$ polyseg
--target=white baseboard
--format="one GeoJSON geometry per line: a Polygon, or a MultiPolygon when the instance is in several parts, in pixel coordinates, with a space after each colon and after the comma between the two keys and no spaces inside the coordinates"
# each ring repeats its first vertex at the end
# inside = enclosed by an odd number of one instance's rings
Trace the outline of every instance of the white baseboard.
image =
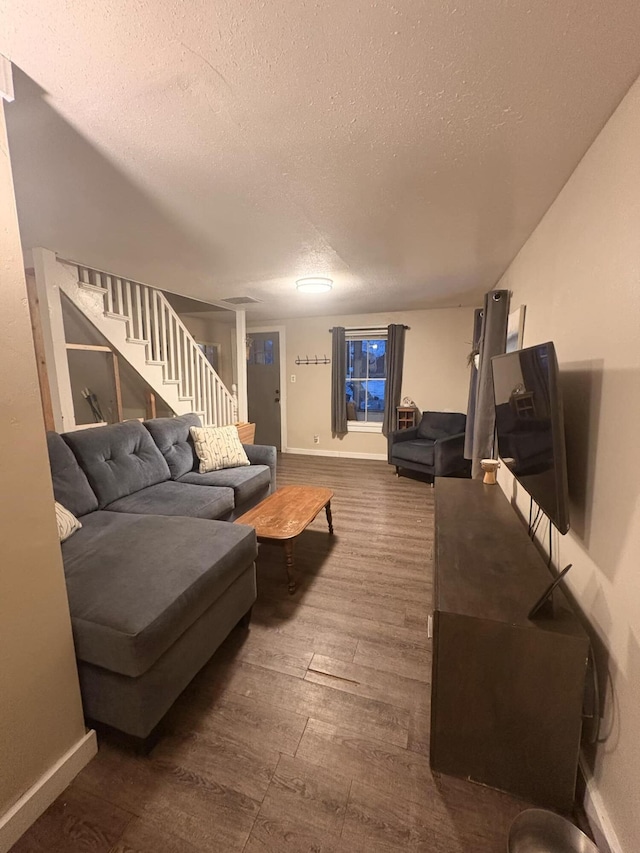
{"type": "Polygon", "coordinates": [[[41,777],[0,819],[0,853],[7,853],[23,834],[55,800],[66,788],[97,752],[97,743],[95,731],[90,730],[41,777]]]}
{"type": "Polygon", "coordinates": [[[287,447],[282,452],[289,454],[312,455],[316,456],[348,458],[381,461],[387,461],[387,454],[382,453],[364,453],[343,451],[303,448],[295,448],[287,447]]]}
{"type": "Polygon", "coordinates": [[[580,771],[585,781],[584,809],[592,831],[596,845],[601,853],[624,853],[621,845],[614,830],[604,803],[593,778],[581,755],[580,760],[580,771]]]}

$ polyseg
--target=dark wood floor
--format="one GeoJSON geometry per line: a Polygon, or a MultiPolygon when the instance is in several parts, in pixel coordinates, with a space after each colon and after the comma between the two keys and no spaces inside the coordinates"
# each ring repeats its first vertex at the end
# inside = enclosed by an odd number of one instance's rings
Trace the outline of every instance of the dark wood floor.
{"type": "Polygon", "coordinates": [[[167,733],[148,758],[139,757],[113,743],[102,741],[99,754],[14,848],[15,853],[206,853],[380,853],[397,850],[436,853],[504,853],[509,822],[526,804],[494,791],[447,777],[433,778],[428,765],[430,645],[426,629],[430,605],[433,534],[433,491],[424,483],[397,477],[386,463],[333,458],[282,456],[278,483],[321,483],[334,489],[333,516],[336,535],[329,538],[323,513],[301,537],[295,549],[299,591],[288,596],[280,547],[263,544],[258,567],[259,595],[249,633],[237,629],[175,705],[167,720],[167,733]]]}

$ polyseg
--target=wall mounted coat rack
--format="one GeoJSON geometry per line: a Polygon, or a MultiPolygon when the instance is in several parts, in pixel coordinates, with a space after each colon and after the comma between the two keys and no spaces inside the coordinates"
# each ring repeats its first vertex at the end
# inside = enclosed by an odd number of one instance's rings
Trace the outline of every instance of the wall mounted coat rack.
{"type": "Polygon", "coordinates": [[[304,359],[299,356],[296,357],[295,364],[298,365],[307,365],[330,364],[332,359],[327,358],[325,354],[322,358],[318,358],[317,355],[312,358],[305,356],[304,359]]]}

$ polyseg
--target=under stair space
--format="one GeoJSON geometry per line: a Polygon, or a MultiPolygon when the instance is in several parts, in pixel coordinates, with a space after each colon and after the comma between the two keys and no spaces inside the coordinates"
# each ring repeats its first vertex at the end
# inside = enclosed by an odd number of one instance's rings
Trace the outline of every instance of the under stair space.
{"type": "Polygon", "coordinates": [[[64,294],[62,300],[62,311],[73,406],[76,426],[92,425],[96,423],[116,423],[123,420],[171,416],[173,412],[164,399],[158,396],[148,384],[128,362],[117,353],[107,340],[64,294]],[[91,394],[91,401],[85,396],[88,390],[91,394]]]}

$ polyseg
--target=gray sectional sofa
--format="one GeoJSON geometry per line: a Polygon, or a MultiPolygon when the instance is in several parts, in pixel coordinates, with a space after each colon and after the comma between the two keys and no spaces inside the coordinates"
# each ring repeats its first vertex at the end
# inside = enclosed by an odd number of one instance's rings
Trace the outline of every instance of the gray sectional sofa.
{"type": "Polygon", "coordinates": [[[61,545],[85,716],[143,741],[148,738],[173,702],[239,621],[246,620],[256,596],[255,562],[257,546],[254,528],[228,523],[275,490],[276,448],[245,444],[250,466],[200,475],[188,427],[201,424],[197,414],[180,417],[125,423],[47,436],[55,498],[81,520],[83,526],[61,545]]]}

